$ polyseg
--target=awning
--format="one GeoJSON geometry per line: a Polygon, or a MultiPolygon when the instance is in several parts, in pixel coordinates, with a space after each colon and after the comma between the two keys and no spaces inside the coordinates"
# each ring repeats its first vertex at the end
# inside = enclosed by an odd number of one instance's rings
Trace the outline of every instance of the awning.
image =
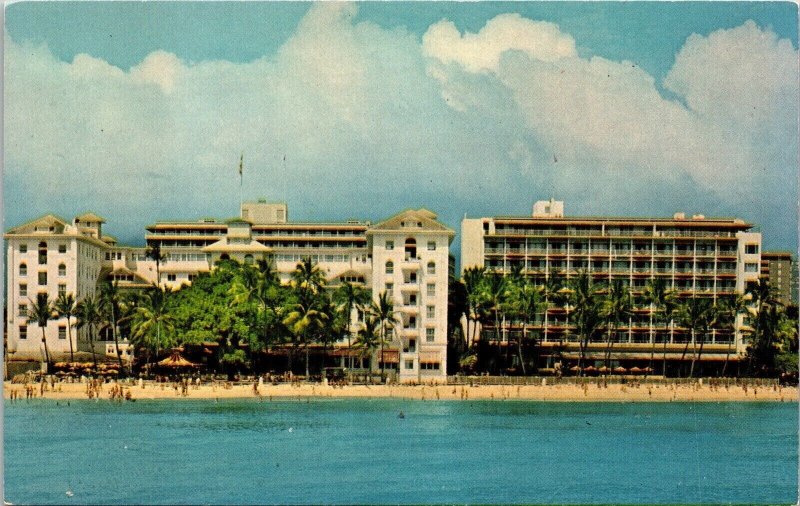
{"type": "Polygon", "coordinates": [[[399,363],[399,350],[384,350],[382,356],[382,361],[385,363],[399,363]]]}
{"type": "MultiPolygon", "coordinates": [[[[656,351],[652,356],[650,353],[616,353],[612,351],[611,356],[611,360],[646,360],[663,361],[664,357],[663,352],[656,351]]],[[[716,353],[704,353],[699,356],[699,361],[726,361],[726,354],[716,353]]],[[[605,360],[605,354],[601,353],[588,353],[583,357],[587,360],[605,360]]],[[[683,352],[667,353],[666,360],[680,361],[683,352]]],[[[734,350],[727,357],[727,361],[734,362],[742,360],[742,357],[738,355],[734,350]]],[[[570,353],[562,353],[561,356],[566,359],[580,359],[580,353],[568,352],[570,353]]],[[[685,356],[683,361],[691,361],[693,354],[690,346],[685,356]]]]}
{"type": "Polygon", "coordinates": [[[442,357],[440,353],[438,352],[426,351],[428,352],[420,352],[419,357],[420,363],[441,363],[442,357]]]}

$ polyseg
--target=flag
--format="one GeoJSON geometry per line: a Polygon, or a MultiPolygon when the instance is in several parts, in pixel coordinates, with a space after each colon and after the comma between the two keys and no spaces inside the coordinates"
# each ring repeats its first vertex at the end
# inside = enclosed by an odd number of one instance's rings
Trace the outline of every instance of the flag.
{"type": "Polygon", "coordinates": [[[240,159],[239,169],[239,173],[240,177],[242,176],[243,172],[243,154],[241,154],[240,159]]]}

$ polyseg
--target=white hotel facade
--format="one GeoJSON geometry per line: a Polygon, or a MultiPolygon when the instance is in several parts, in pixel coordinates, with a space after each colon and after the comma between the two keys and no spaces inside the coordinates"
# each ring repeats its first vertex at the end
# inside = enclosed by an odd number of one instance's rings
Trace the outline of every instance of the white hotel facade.
{"type": "MultiPolygon", "coordinates": [[[[138,289],[157,284],[174,289],[191,282],[198,273],[211,271],[218,260],[228,258],[251,264],[259,259],[272,259],[282,282],[287,283],[299,260],[309,257],[320,266],[332,288],[344,281],[360,283],[371,290],[375,300],[384,290],[391,295],[397,317],[391,342],[382,357],[373,357],[373,369],[381,362],[396,370],[401,382],[443,381],[446,377],[447,321],[449,250],[455,232],[438,222],[436,214],[425,209],[407,210],[377,224],[364,221],[329,223],[290,223],[286,203],[243,202],[240,218],[231,220],[203,219],[197,221],[159,222],[147,227],[147,248],[118,246],[115,239],[102,233],[103,219],[89,212],[69,222],[51,214],[11,229],[4,235],[7,243],[7,301],[6,324],[7,348],[12,360],[40,360],[42,354],[41,329],[25,317],[30,303],[42,291],[54,299],[62,292],[71,293],[79,300],[95,294],[102,279],[116,281],[121,289],[138,289]],[[156,245],[165,259],[157,264],[145,252],[156,245]]],[[[56,359],[66,357],[70,349],[66,319],[51,321],[44,330],[49,350],[56,359]]],[[[89,351],[86,330],[71,329],[74,350],[89,351]]],[[[113,343],[97,341],[96,351],[114,355],[113,343]]],[[[130,357],[127,343],[122,341],[123,357],[130,357]]],[[[354,310],[352,331],[358,331],[357,314],[354,310]]]]}

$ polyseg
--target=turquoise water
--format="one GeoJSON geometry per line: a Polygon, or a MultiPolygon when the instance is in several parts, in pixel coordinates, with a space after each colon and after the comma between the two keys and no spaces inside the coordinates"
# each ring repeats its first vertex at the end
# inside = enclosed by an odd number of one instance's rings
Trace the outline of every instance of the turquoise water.
{"type": "Polygon", "coordinates": [[[5,497],[14,504],[35,503],[206,503],[562,503],[794,503],[797,498],[798,406],[794,403],[576,403],[341,400],[298,401],[141,401],[118,405],[103,401],[72,401],[69,406],[45,400],[5,404],[5,497]]]}

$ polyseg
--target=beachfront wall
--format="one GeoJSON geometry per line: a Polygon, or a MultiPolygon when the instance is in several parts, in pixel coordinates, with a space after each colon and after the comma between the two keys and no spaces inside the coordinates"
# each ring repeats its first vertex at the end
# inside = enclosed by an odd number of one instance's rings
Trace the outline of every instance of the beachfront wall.
{"type": "MultiPolygon", "coordinates": [[[[618,278],[636,295],[641,295],[650,279],[660,278],[683,300],[693,297],[721,298],[743,293],[748,283],[759,279],[761,246],[761,234],[750,230],[753,226],[739,219],[718,219],[695,215],[689,218],[681,213],[663,218],[563,217],[563,202],[543,201],[535,204],[533,216],[504,216],[463,219],[462,224],[462,273],[469,267],[483,267],[490,271],[506,274],[516,267],[542,285],[555,276],[566,281],[581,271],[589,273],[595,282],[607,282],[618,278]]],[[[691,340],[690,332],[667,322],[658,322],[651,307],[636,304],[633,316],[619,326],[612,335],[602,335],[587,351],[588,360],[602,360],[605,353],[605,341],[610,338],[612,345],[612,361],[625,364],[650,364],[693,359],[695,339],[686,353],[686,343],[691,340]]],[[[552,305],[528,325],[528,336],[538,340],[541,367],[552,367],[556,361],[577,362],[579,345],[569,321],[569,312],[562,306],[552,305]]],[[[700,360],[722,364],[737,361],[746,350],[743,319],[740,315],[733,330],[715,327],[706,338],[700,360]]],[[[522,331],[521,322],[505,320],[500,323],[498,348],[514,343],[522,331]]],[[[497,341],[497,330],[490,323],[477,333],[486,341],[497,341]]]]}

